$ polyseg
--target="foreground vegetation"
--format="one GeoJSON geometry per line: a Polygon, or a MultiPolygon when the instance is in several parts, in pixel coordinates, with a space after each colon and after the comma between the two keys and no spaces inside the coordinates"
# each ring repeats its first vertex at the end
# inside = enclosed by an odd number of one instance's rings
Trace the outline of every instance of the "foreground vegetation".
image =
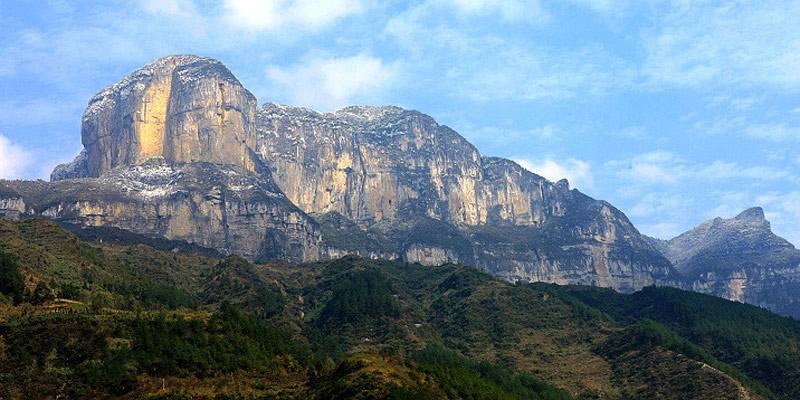
{"type": "Polygon", "coordinates": [[[84,241],[50,221],[34,220],[20,222],[0,221],[0,398],[244,399],[305,398],[480,399],[662,398],[667,399],[800,399],[800,323],[754,307],[675,289],[649,288],[629,296],[602,289],[534,284],[508,284],[466,266],[429,267],[348,257],[331,262],[302,265],[252,265],[237,257],[220,258],[180,244],[158,243],[159,251],[134,235],[112,243],[84,241]]]}

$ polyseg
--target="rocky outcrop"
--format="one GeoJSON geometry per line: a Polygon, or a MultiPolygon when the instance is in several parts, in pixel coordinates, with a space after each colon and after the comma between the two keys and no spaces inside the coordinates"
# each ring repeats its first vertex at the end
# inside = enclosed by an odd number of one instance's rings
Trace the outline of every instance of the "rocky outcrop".
{"type": "Polygon", "coordinates": [[[27,207],[22,197],[17,192],[10,188],[1,184],[0,185],[0,218],[3,218],[16,220],[24,217],[27,213],[27,207]]]}
{"type": "Polygon", "coordinates": [[[663,242],[662,251],[682,274],[689,289],[743,302],[759,305],[780,313],[800,317],[800,260],[800,251],[787,241],[773,233],[762,209],[757,207],[745,211],[732,219],[716,218],[705,222],[697,227],[670,240],[663,242]]]}
{"type": "Polygon", "coordinates": [[[435,246],[430,246],[425,244],[415,243],[408,247],[404,255],[403,259],[411,263],[418,263],[422,265],[433,266],[437,266],[449,263],[458,263],[459,259],[458,254],[452,249],[435,246]]]}
{"type": "Polygon", "coordinates": [[[13,181],[4,184],[22,195],[33,214],[89,226],[107,226],[125,229],[136,233],[160,235],[169,239],[180,240],[215,249],[227,254],[236,254],[254,260],[292,260],[298,262],[315,260],[320,257],[320,238],[316,223],[287,200],[278,187],[270,181],[236,166],[207,163],[169,163],[158,157],[139,165],[115,169],[99,178],[52,182],[35,182],[13,181]]]}
{"type": "Polygon", "coordinates": [[[226,67],[216,60],[194,56],[170,56],[155,61],[137,70],[118,83],[106,88],[91,99],[83,116],[81,134],[85,151],[72,163],[57,167],[51,177],[55,180],[83,177],[97,177],[118,166],[136,165],[154,157],[162,157],[168,161],[183,162],[202,161],[236,165],[253,172],[255,167],[250,149],[255,147],[255,120],[256,98],[244,88],[226,67]]]}

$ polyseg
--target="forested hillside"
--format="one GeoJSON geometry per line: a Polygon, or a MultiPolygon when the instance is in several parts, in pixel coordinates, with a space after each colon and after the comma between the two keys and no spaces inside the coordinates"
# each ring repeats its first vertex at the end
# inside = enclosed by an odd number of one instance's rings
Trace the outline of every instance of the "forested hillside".
{"type": "Polygon", "coordinates": [[[106,235],[77,231],[86,241],[49,220],[0,221],[0,398],[249,399],[285,398],[502,399],[645,399],[797,399],[800,395],[800,322],[755,307],[676,289],[650,288],[628,295],[591,287],[507,283],[470,267],[455,265],[435,267],[349,257],[326,263],[255,265],[236,257],[222,258],[213,253],[168,242],[153,243],[135,235],[106,235]]]}

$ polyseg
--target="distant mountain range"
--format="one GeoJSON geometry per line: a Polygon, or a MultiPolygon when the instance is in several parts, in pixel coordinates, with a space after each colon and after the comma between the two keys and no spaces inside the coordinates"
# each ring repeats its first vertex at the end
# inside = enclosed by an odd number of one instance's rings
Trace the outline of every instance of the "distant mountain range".
{"type": "Polygon", "coordinates": [[[622,212],[606,202],[592,199],[561,181],[553,183],[511,161],[483,155],[456,132],[421,112],[394,107],[348,107],[331,114],[267,103],[259,108],[255,98],[220,61],[186,55],[164,57],[143,67],[93,96],[83,116],[81,133],[84,150],[72,163],[56,167],[50,181],[0,181],[0,216],[14,219],[42,216],[84,226],[121,228],[135,233],[182,241],[259,262],[277,260],[300,262],[334,259],[349,254],[428,265],[451,263],[473,264],[504,280],[602,286],[628,293],[651,285],[676,286],[762,306],[800,318],[800,251],[772,233],[761,209],[752,209],[731,220],[714,219],[668,242],[642,236],[622,212]]]}

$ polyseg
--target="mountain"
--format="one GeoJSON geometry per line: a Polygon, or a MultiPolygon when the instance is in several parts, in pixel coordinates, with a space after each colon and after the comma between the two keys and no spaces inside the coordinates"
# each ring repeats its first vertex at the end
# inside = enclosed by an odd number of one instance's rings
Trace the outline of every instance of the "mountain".
{"type": "Polygon", "coordinates": [[[729,299],[762,306],[782,314],[800,317],[800,251],[787,241],[773,233],[762,209],[757,207],[744,211],[732,219],[714,218],[668,241],[654,242],[654,246],[660,249],[684,277],[688,288],[695,291],[712,294],[729,299]]]}
{"type": "Polygon", "coordinates": [[[73,162],[54,169],[50,182],[0,182],[0,213],[10,217],[39,215],[91,226],[108,226],[185,241],[252,260],[314,261],[350,254],[435,265],[451,262],[475,264],[504,279],[604,286],[626,291],[678,281],[679,274],[617,208],[571,189],[565,180],[554,184],[508,160],[483,156],[458,133],[420,112],[394,107],[348,107],[333,113],[269,104],[258,107],[255,98],[219,61],[195,56],[169,56],[150,63],[93,96],[83,116],[81,133],[84,150],[73,162]]]}
{"type": "Polygon", "coordinates": [[[468,266],[450,264],[433,267],[349,256],[337,260],[302,264],[252,264],[241,258],[196,254],[179,242],[156,242],[167,251],[150,247],[151,237],[113,234],[119,240],[102,240],[95,228],[71,228],[94,242],[86,242],[48,219],[27,219],[23,221],[0,220],[0,275],[19,276],[23,287],[0,286],[0,397],[6,398],[201,399],[330,399],[334,398],[447,399],[477,398],[482,399],[794,399],[800,396],[800,322],[752,306],[676,289],[650,287],[633,294],[621,294],[609,289],[505,282],[468,266]]]}

